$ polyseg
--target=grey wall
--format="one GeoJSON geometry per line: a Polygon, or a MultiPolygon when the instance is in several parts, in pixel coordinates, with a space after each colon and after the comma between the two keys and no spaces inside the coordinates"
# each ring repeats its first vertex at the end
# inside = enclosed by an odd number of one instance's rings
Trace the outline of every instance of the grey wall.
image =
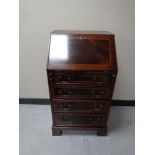
{"type": "Polygon", "coordinates": [[[49,35],[51,31],[56,29],[87,30],[107,30],[114,33],[116,36],[117,56],[118,60],[118,67],[119,71],[113,98],[115,99],[130,100],[134,100],[134,0],[20,0],[20,70],[20,92],[19,96],[22,98],[49,98],[48,89],[46,73],[46,64],[48,51],[49,39],[49,35]]]}

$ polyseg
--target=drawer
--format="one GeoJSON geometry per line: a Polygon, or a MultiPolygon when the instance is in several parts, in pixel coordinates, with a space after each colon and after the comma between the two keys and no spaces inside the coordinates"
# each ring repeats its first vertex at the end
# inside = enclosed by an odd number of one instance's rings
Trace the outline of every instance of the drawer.
{"type": "Polygon", "coordinates": [[[94,84],[98,83],[104,85],[102,86],[106,86],[109,85],[111,81],[112,73],[108,72],[96,72],[80,71],[74,71],[66,72],[68,71],[54,72],[48,71],[48,78],[50,82],[50,83],[59,84],[82,84],[80,83],[87,84],[94,84]]]}
{"type": "Polygon", "coordinates": [[[103,126],[105,124],[106,120],[106,115],[100,115],[90,114],[92,115],[88,114],[72,114],[60,113],[56,113],[54,114],[55,120],[56,127],[57,126],[103,126]]]}
{"type": "Polygon", "coordinates": [[[109,76],[107,75],[101,74],[103,75],[98,74],[100,75],[86,74],[80,74],[77,73],[73,74],[55,74],[55,83],[90,83],[97,82],[104,83],[105,85],[109,83],[109,76]]]}
{"type": "Polygon", "coordinates": [[[54,106],[54,111],[61,112],[79,112],[77,111],[82,112],[102,112],[104,113],[108,111],[110,106],[110,101],[106,100],[79,100],[75,99],[71,100],[54,99],[53,101],[52,99],[53,108],[54,106]]]}
{"type": "Polygon", "coordinates": [[[59,88],[54,88],[53,93],[53,97],[58,98],[56,97],[61,98],[109,98],[110,96],[110,89],[108,88],[82,88],[84,87],[80,88],[76,87],[78,88],[73,87],[69,88],[68,87],[64,88],[60,87],[62,88],[57,87],[59,88]]]}

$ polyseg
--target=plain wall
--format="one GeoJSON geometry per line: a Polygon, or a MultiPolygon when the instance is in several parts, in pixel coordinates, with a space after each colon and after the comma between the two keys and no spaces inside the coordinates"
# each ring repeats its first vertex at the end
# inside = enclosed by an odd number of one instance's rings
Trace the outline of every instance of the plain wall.
{"type": "Polygon", "coordinates": [[[134,58],[135,54],[134,49],[134,41],[134,0],[20,0],[20,66],[19,70],[20,80],[19,82],[20,86],[20,98],[49,98],[47,81],[46,70],[47,57],[49,45],[50,32],[56,29],[69,30],[100,30],[98,31],[106,30],[115,33],[118,64],[118,74],[114,94],[114,99],[128,100],[134,100],[135,89],[134,80],[134,58]]]}

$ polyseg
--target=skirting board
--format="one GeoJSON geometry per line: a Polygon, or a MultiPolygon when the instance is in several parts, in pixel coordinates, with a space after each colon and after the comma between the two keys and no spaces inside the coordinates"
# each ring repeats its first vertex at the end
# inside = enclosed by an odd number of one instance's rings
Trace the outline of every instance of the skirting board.
{"type": "MultiPolygon", "coordinates": [[[[20,98],[19,100],[19,104],[29,104],[44,105],[49,105],[50,104],[50,100],[48,99],[43,99],[29,98],[20,98]]],[[[135,101],[133,100],[112,100],[112,106],[135,106],[135,101]]]]}

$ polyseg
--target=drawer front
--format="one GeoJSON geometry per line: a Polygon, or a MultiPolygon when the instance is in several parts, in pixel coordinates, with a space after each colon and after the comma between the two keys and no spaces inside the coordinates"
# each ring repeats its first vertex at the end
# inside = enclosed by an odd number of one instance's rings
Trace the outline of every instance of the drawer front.
{"type": "Polygon", "coordinates": [[[106,115],[97,115],[91,114],[93,115],[87,114],[89,115],[83,114],[78,114],[80,115],[76,114],[77,115],[71,114],[55,113],[55,120],[56,126],[103,126],[105,123],[106,119],[106,115]]]}
{"type": "Polygon", "coordinates": [[[54,88],[53,95],[54,97],[65,98],[63,97],[68,98],[89,98],[87,97],[92,98],[109,98],[110,92],[109,94],[109,90],[107,87],[106,89],[100,88],[54,88]]]}
{"type": "Polygon", "coordinates": [[[101,74],[96,75],[90,74],[79,74],[81,73],[77,74],[79,73],[71,74],[57,74],[59,73],[55,74],[55,79],[54,77],[55,83],[94,83],[98,82],[103,84],[105,85],[109,84],[110,76],[102,74],[100,75],[101,74]]]}
{"type": "Polygon", "coordinates": [[[55,99],[57,100],[52,100],[52,104],[54,105],[54,110],[58,112],[70,112],[74,111],[87,112],[93,111],[91,112],[107,112],[110,106],[110,101],[106,100],[93,100],[95,101],[91,100],[67,100],[55,99]]]}

